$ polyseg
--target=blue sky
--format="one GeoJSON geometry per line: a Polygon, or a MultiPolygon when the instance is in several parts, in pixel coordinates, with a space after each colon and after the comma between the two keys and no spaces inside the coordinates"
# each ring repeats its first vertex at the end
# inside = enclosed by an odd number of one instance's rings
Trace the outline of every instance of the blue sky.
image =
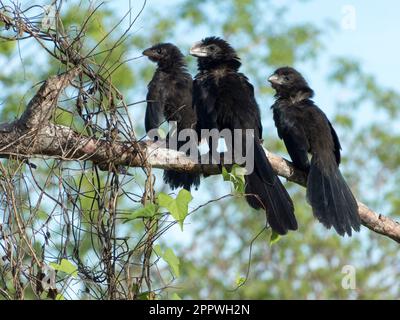
{"type": "MultiPolygon", "coordinates": [[[[335,98],[329,85],[326,81],[326,76],[330,70],[330,59],[334,56],[341,56],[352,57],[361,62],[366,71],[371,73],[378,79],[379,83],[400,91],[400,82],[397,78],[396,70],[400,65],[398,61],[400,54],[400,43],[399,39],[400,21],[398,17],[400,10],[400,2],[393,0],[374,1],[370,0],[355,0],[351,1],[341,0],[330,1],[312,0],[303,1],[275,0],[275,4],[288,4],[292,8],[289,14],[290,19],[293,23],[300,22],[309,22],[323,25],[326,20],[334,21],[340,26],[344,16],[344,8],[350,6],[355,9],[355,29],[350,31],[339,27],[326,38],[327,46],[317,67],[305,65],[302,71],[316,92],[316,102],[329,114],[333,114],[334,102],[335,98]]],[[[148,0],[143,16],[137,22],[131,32],[136,33],[146,32],[146,13],[155,8],[162,12],[173,10],[183,1],[179,0],[148,0]]],[[[120,17],[124,14],[131,3],[133,10],[133,17],[139,10],[144,2],[136,0],[114,0],[105,2],[112,8],[118,11],[120,17]]],[[[210,34],[203,34],[203,28],[198,28],[190,32],[185,32],[179,40],[183,39],[190,43],[210,34]]],[[[133,56],[140,55],[141,50],[134,50],[128,55],[133,56]]],[[[28,6],[32,2],[23,0],[21,6],[28,6]]],[[[135,68],[135,61],[131,66],[135,68]]],[[[88,3],[83,3],[84,8],[88,3]]],[[[17,58],[16,63],[21,62],[17,58]]],[[[165,39],[171,41],[175,39],[165,39]]]]}
{"type": "MultiPolygon", "coordinates": [[[[400,21],[398,17],[400,10],[400,2],[393,0],[374,1],[370,0],[360,0],[348,1],[344,0],[326,1],[311,0],[305,1],[275,0],[275,4],[288,4],[291,8],[288,16],[293,23],[306,22],[324,26],[327,20],[332,21],[339,26],[335,31],[324,37],[326,45],[317,65],[307,65],[301,66],[301,70],[305,75],[316,93],[315,101],[330,116],[334,113],[335,101],[346,98],[345,90],[338,92],[332,90],[331,85],[326,80],[327,75],[332,71],[332,58],[338,56],[350,57],[361,62],[365,71],[374,75],[381,85],[400,91],[400,82],[397,78],[396,70],[400,65],[398,61],[400,54],[400,44],[399,40],[400,21]],[[354,29],[347,29],[342,26],[348,14],[349,7],[355,13],[354,29]]],[[[148,0],[143,16],[145,17],[147,12],[156,8],[160,11],[174,10],[182,1],[178,0],[171,0],[167,2],[162,0],[148,0]]],[[[197,28],[190,32],[183,33],[179,40],[191,43],[211,34],[204,33],[206,28],[197,28]]],[[[146,28],[146,19],[142,18],[135,26],[135,32],[143,32],[146,28]]],[[[114,8],[128,7],[129,1],[111,1],[114,8]]],[[[142,1],[132,1],[133,11],[137,11],[141,7],[142,1]]],[[[373,115],[366,111],[364,120],[373,119],[373,115]]],[[[265,101],[259,100],[260,104],[270,103],[272,100],[265,101]]],[[[164,39],[169,42],[176,39],[164,39]]]]}
{"type": "MultiPolygon", "coordinates": [[[[353,57],[361,62],[366,70],[376,76],[380,83],[400,91],[400,82],[397,76],[396,70],[400,65],[398,61],[400,54],[400,43],[399,39],[400,23],[399,15],[400,9],[400,2],[395,0],[384,0],[380,1],[366,0],[354,0],[350,1],[342,0],[329,1],[313,0],[302,1],[280,0],[274,0],[275,4],[289,4],[292,9],[289,14],[292,22],[307,22],[322,24],[328,19],[334,21],[340,26],[344,14],[342,9],[349,5],[355,9],[356,23],[354,30],[347,30],[340,28],[328,37],[327,46],[325,50],[325,57],[340,56],[353,57]]],[[[329,69],[329,59],[319,64],[317,69],[311,67],[302,70],[315,89],[318,99],[329,102],[330,93],[329,88],[324,86],[325,76],[329,69]]],[[[177,7],[182,0],[148,0],[144,14],[134,26],[132,33],[146,32],[146,13],[155,8],[161,11],[172,10],[177,7]]],[[[133,0],[114,0],[105,2],[112,8],[118,11],[121,18],[131,2],[133,9],[133,15],[139,11],[143,1],[133,0]]],[[[198,28],[181,36],[190,43],[208,34],[202,34],[202,29],[198,28]]],[[[30,5],[33,1],[21,1],[22,7],[30,5]]],[[[140,50],[130,53],[133,55],[140,54],[140,50]]],[[[333,106],[327,105],[328,110],[333,106]]],[[[82,6],[88,5],[84,1],[82,6]]]]}
{"type": "MultiPolygon", "coordinates": [[[[332,92],[321,76],[329,71],[330,65],[329,56],[340,56],[351,57],[361,62],[364,70],[374,75],[380,84],[400,91],[400,82],[396,71],[400,66],[399,60],[400,52],[399,34],[400,22],[398,15],[400,11],[400,2],[392,0],[375,1],[369,0],[346,1],[338,0],[336,1],[308,1],[302,4],[297,3],[291,13],[293,20],[308,21],[321,23],[327,19],[335,21],[340,27],[329,37],[323,62],[318,66],[318,70],[305,70],[308,77],[316,92],[316,99],[323,102],[324,107],[328,112],[332,111],[332,92]],[[355,30],[341,27],[344,16],[343,9],[350,6],[355,9],[355,30]]],[[[283,0],[279,2],[289,2],[283,0]]]]}
{"type": "MultiPolygon", "coordinates": [[[[340,26],[344,16],[344,8],[351,6],[355,9],[356,21],[354,30],[347,30],[340,27],[330,38],[329,45],[326,49],[329,54],[348,56],[354,57],[362,62],[367,70],[376,75],[380,82],[384,84],[389,85],[400,91],[400,83],[395,72],[396,67],[400,67],[398,60],[400,56],[400,43],[399,39],[400,25],[399,13],[400,11],[400,2],[395,0],[384,0],[380,1],[366,0],[358,0],[348,1],[344,0],[326,1],[310,0],[306,1],[276,0],[274,2],[278,4],[290,4],[292,9],[289,15],[293,22],[300,21],[305,21],[319,24],[329,19],[334,21],[340,26]]],[[[172,8],[181,2],[180,0],[171,0],[167,2],[163,0],[148,0],[147,9],[156,8],[172,8]]],[[[135,7],[139,6],[140,2],[132,1],[136,2],[135,7]]],[[[183,35],[188,38],[191,35],[183,35]]],[[[122,1],[121,2],[128,3],[128,1],[122,1]]]]}
{"type": "Polygon", "coordinates": [[[353,30],[346,30],[341,28],[332,36],[327,49],[331,54],[349,56],[354,57],[361,61],[366,69],[377,76],[380,82],[387,85],[391,85],[396,89],[400,89],[400,83],[397,75],[395,71],[400,65],[398,61],[400,54],[399,32],[400,28],[399,11],[400,13],[400,2],[392,0],[375,1],[369,0],[347,1],[338,0],[334,1],[311,1],[305,4],[297,4],[294,11],[291,13],[294,19],[307,20],[318,23],[328,18],[334,20],[340,25],[343,18],[343,13],[342,11],[345,6],[353,6],[356,14],[356,28],[353,30]]]}

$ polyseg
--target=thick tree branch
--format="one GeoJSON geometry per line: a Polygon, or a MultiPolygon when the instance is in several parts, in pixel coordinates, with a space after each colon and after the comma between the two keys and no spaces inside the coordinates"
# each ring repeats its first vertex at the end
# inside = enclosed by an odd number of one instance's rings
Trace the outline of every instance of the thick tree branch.
{"type": "Polygon", "coordinates": [[[79,69],[75,68],[68,72],[59,76],[54,76],[45,81],[37,93],[28,104],[26,109],[20,118],[19,121],[20,126],[24,126],[27,128],[37,128],[42,125],[46,125],[50,120],[57,105],[58,97],[62,89],[66,87],[79,73],[79,69]]]}
{"type": "MultiPolygon", "coordinates": [[[[135,167],[151,166],[162,169],[172,169],[189,172],[201,172],[208,175],[219,174],[219,166],[211,165],[199,165],[182,153],[162,148],[158,143],[109,141],[86,136],[64,126],[53,124],[49,121],[57,105],[57,100],[60,93],[77,74],[80,70],[74,69],[62,75],[49,78],[42,86],[28,105],[26,110],[18,121],[11,123],[0,124],[0,157],[7,157],[12,155],[20,158],[47,157],[55,157],[67,160],[90,160],[97,164],[111,164],[135,167]]],[[[389,218],[375,212],[359,201],[359,212],[363,225],[375,232],[386,236],[400,243],[400,224],[389,218]]],[[[277,174],[289,180],[302,186],[306,185],[306,174],[295,169],[290,162],[274,154],[266,152],[271,163],[277,174]]]]}

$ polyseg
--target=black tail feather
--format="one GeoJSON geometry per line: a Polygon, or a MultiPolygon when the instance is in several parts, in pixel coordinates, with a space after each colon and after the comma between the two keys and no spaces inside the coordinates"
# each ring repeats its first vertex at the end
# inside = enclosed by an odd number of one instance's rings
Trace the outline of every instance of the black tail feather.
{"type": "Polygon", "coordinates": [[[191,190],[191,187],[195,187],[196,191],[200,183],[200,176],[199,174],[195,174],[183,172],[179,172],[174,170],[165,170],[164,173],[163,179],[165,183],[169,185],[171,189],[175,189],[183,187],[185,189],[189,191],[191,190]]]}
{"type": "MultiPolygon", "coordinates": [[[[307,197],[308,201],[312,207],[314,216],[328,229],[333,226],[339,235],[343,236],[347,233],[350,237],[352,234],[352,229],[359,232],[361,223],[359,215],[357,202],[335,163],[335,165],[329,166],[330,170],[321,170],[319,161],[313,158],[311,164],[307,186],[307,197]]],[[[325,163],[324,167],[328,167],[325,163]]]]}
{"type": "MultiPolygon", "coordinates": [[[[174,189],[183,188],[190,191],[193,186],[197,190],[200,184],[200,174],[196,173],[191,173],[181,172],[173,170],[164,170],[163,179],[164,183],[168,184],[173,191],[174,189]]],[[[179,150],[187,141],[178,141],[177,147],[173,147],[169,143],[170,139],[177,139],[177,137],[171,137],[169,134],[166,139],[166,147],[175,150],[179,150]]],[[[189,151],[185,154],[190,157],[189,151]]],[[[173,134],[175,135],[178,133],[176,132],[173,134]]]]}
{"type": "Polygon", "coordinates": [[[261,144],[256,142],[254,148],[254,171],[250,174],[245,176],[246,184],[246,199],[250,206],[256,209],[262,209],[266,210],[267,216],[267,220],[272,229],[279,234],[284,235],[290,230],[297,230],[298,227],[296,219],[294,215],[294,209],[292,201],[289,195],[281,182],[274,172],[271,165],[266,156],[261,144]]]}

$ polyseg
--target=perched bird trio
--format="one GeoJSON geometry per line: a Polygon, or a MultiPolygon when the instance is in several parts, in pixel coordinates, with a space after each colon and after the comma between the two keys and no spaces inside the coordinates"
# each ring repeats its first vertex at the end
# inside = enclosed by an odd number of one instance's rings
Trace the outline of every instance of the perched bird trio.
{"type": "MultiPolygon", "coordinates": [[[[158,65],[153,77],[148,87],[145,127],[147,132],[158,127],[165,121],[176,121],[178,131],[185,129],[195,129],[200,137],[202,129],[216,129],[220,130],[253,129],[254,170],[245,176],[245,186],[246,200],[252,208],[265,210],[269,227],[277,233],[283,235],[290,230],[297,230],[298,226],[294,213],[293,203],[288,193],[274,171],[262,147],[262,127],[259,107],[254,94],[254,88],[245,75],[239,72],[241,62],[236,52],[229,43],[219,37],[208,37],[194,44],[190,50],[190,54],[198,59],[198,72],[193,81],[187,70],[183,55],[177,47],[169,43],[156,44],[142,53],[158,65]]],[[[341,146],[337,134],[324,113],[312,101],[313,91],[299,72],[290,67],[278,68],[268,80],[276,93],[276,100],[271,108],[279,137],[283,140],[295,167],[308,173],[307,186],[307,199],[311,206],[315,217],[327,228],[333,227],[339,235],[352,235],[352,230],[359,231],[360,221],[357,202],[339,170],[341,146]]],[[[199,175],[167,170],[164,174],[164,182],[174,189],[182,187],[188,190],[199,185],[200,181],[199,175]]],[[[209,140],[209,149],[213,150],[218,147],[209,140]]],[[[244,136],[234,137],[245,143],[244,136]]],[[[184,143],[178,142],[178,147],[184,143]]]]}

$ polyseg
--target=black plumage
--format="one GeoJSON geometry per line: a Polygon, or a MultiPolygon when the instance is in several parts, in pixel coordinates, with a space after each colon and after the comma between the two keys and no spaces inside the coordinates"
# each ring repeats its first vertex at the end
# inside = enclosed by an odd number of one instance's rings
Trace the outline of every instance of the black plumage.
{"type": "Polygon", "coordinates": [[[268,80],[276,91],[276,101],[272,107],[275,122],[279,136],[284,142],[294,165],[308,173],[307,190],[307,198],[313,209],[313,213],[321,223],[328,228],[332,227],[342,236],[346,233],[351,237],[352,229],[359,232],[360,226],[360,220],[357,202],[339,170],[339,166],[341,159],[340,153],[341,147],[337,134],[323,111],[317,107],[311,99],[313,95],[313,91],[299,72],[289,66],[278,69],[268,80]],[[308,152],[312,155],[310,163],[308,156],[308,152]]]}
{"type": "MultiPolygon", "coordinates": [[[[199,71],[195,78],[193,90],[194,105],[198,120],[198,133],[202,129],[211,129],[215,128],[219,130],[250,129],[254,129],[254,171],[245,176],[246,188],[246,198],[251,207],[258,209],[263,208],[267,213],[267,220],[272,229],[279,234],[285,234],[290,230],[297,230],[297,224],[294,214],[293,204],[285,188],[274,172],[271,165],[266,156],[261,144],[262,134],[262,128],[259,108],[254,95],[254,88],[249,82],[246,76],[238,71],[241,63],[234,49],[224,40],[214,37],[209,37],[194,45],[189,53],[198,58],[198,67],[199,71]]],[[[215,145],[209,148],[214,149],[215,145]]]]}
{"type": "MultiPolygon", "coordinates": [[[[177,124],[177,131],[172,134],[178,135],[184,129],[195,129],[196,121],[196,115],[192,107],[192,89],[193,83],[191,75],[188,72],[184,61],[184,57],[180,51],[175,45],[168,43],[155,44],[150,48],[145,50],[143,54],[158,65],[153,77],[148,86],[147,102],[147,106],[145,118],[145,126],[146,132],[157,128],[165,121],[175,121],[177,124]]],[[[198,174],[192,174],[170,170],[164,170],[164,182],[168,184],[173,189],[182,187],[190,191],[192,186],[198,187],[200,182],[200,178],[198,174]]],[[[178,141],[177,145],[178,149],[187,142],[185,141],[178,141]]],[[[171,136],[167,136],[167,142],[171,136]]]]}

